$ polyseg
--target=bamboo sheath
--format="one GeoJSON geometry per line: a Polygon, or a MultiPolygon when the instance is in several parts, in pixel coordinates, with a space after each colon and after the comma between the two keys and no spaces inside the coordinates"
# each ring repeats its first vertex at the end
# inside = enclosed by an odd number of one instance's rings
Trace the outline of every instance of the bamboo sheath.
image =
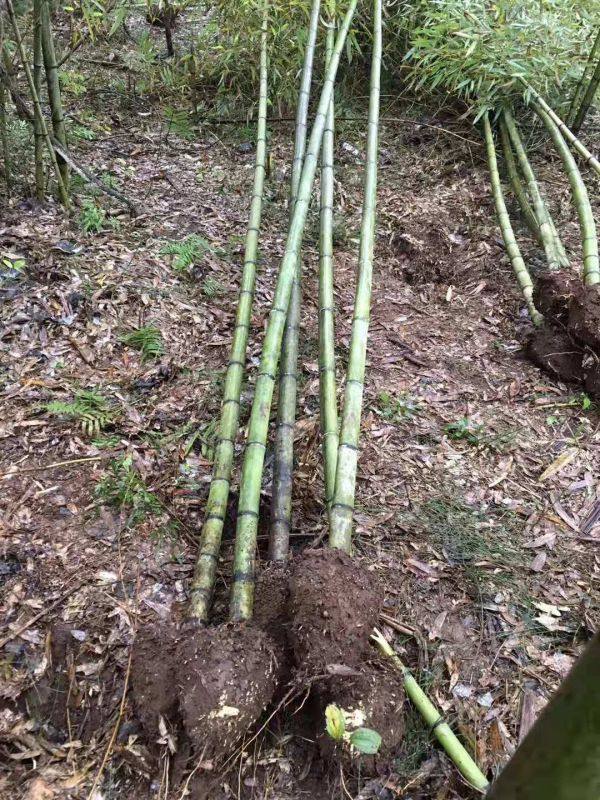
{"type": "Polygon", "coordinates": [[[494,141],[488,114],[483,116],[484,134],[493,196],[500,228],[507,253],[533,322],[537,326],[543,322],[543,316],[536,310],[533,300],[533,284],[517,243],[504,199],[498,168],[494,141]]]}
{"type": "MultiPolygon", "coordinates": [[[[333,498],[339,438],[335,364],[333,257],[334,148],[334,98],[332,97],[327,116],[322,145],[320,185],[320,237],[319,288],[318,300],[319,306],[319,365],[320,421],[324,470],[326,504],[329,510],[333,498]]],[[[335,37],[334,20],[330,19],[327,32],[326,47],[327,64],[330,59],[335,37]]]]}
{"type": "Polygon", "coordinates": [[[306,152],[300,180],[297,198],[287,236],[284,256],[280,268],[274,297],[267,326],[248,430],[248,439],[243,463],[234,554],[234,579],[229,613],[234,621],[248,619],[252,616],[257,531],[262,475],[273,393],[288,306],[300,248],[327,115],[340,58],[356,7],[358,0],[351,0],[338,34],[330,63],[324,80],[318,107],[306,152]]]}
{"type": "Polygon", "coordinates": [[[352,528],[358,456],[358,451],[370,312],[376,215],[381,56],[382,52],[382,0],[374,0],[374,24],[370,87],[369,112],[363,204],[359,251],[359,266],[349,352],[349,357],[336,467],[334,497],[331,505],[329,545],[351,553],[352,541],[352,528]]]}
{"type": "MultiPolygon", "coordinates": [[[[291,526],[294,429],[297,391],[298,345],[302,292],[301,287],[302,262],[299,256],[291,293],[283,339],[279,379],[278,413],[274,449],[274,463],[269,556],[272,560],[283,561],[287,559],[289,547],[289,537],[291,526]]],[[[297,110],[290,196],[290,210],[293,215],[306,147],[308,110],[315,48],[319,22],[320,0],[313,0],[309,24],[309,32],[302,71],[297,110]]]]}
{"type": "Polygon", "coordinates": [[[561,158],[570,183],[572,197],[578,216],[582,242],[583,256],[583,276],[585,285],[589,286],[600,283],[600,267],[597,235],[593,212],[585,184],[583,180],[576,162],[559,128],[541,106],[537,105],[536,110],[546,127],[561,158]]]}
{"type": "Polygon", "coordinates": [[[260,67],[260,80],[255,167],[248,227],[246,235],[244,259],[232,345],[226,374],[218,440],[212,479],[207,502],[197,561],[191,587],[190,615],[204,622],[208,620],[229,494],[235,442],[239,426],[240,402],[255,285],[259,232],[261,222],[267,152],[266,133],[266,123],[268,99],[268,65],[267,50],[268,28],[268,6],[265,1],[261,32],[260,67]]]}

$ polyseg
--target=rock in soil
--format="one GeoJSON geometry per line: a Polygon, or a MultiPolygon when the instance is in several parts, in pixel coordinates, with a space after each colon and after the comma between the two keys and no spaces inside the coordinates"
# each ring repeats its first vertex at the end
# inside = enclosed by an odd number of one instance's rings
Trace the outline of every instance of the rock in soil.
{"type": "Polygon", "coordinates": [[[344,665],[348,667],[359,667],[370,652],[369,636],[378,619],[383,602],[383,590],[374,575],[341,550],[325,548],[316,550],[307,550],[292,562],[290,574],[290,641],[297,667],[303,672],[313,676],[326,673],[328,665],[344,665]]]}
{"type": "Polygon", "coordinates": [[[545,317],[547,322],[560,325],[565,325],[569,315],[569,308],[571,300],[582,286],[579,277],[564,271],[554,271],[541,273],[536,280],[533,299],[537,309],[545,317]]]}
{"type": "MultiPolygon", "coordinates": [[[[373,757],[360,756],[361,772],[365,774],[376,774],[377,762],[388,764],[397,753],[403,740],[405,730],[403,708],[405,696],[401,678],[397,673],[377,663],[366,663],[358,674],[345,676],[333,676],[317,686],[322,714],[322,727],[324,727],[325,709],[329,703],[334,703],[345,712],[347,732],[362,727],[371,728],[380,734],[382,741],[379,752],[373,757]]],[[[328,760],[341,758],[345,767],[358,764],[359,755],[347,745],[336,745],[326,732],[319,732],[319,744],[322,755],[328,760]]]]}
{"type": "Polygon", "coordinates": [[[598,286],[588,287],[580,286],[572,298],[569,306],[568,329],[570,335],[580,343],[588,346],[600,357],[600,291],[598,286]]]}
{"type": "Polygon", "coordinates": [[[543,327],[532,334],[526,345],[526,353],[530,360],[541,368],[565,381],[572,382],[582,382],[585,376],[583,369],[583,352],[581,348],[574,344],[567,334],[548,327],[543,327]]]}
{"type": "Polygon", "coordinates": [[[280,678],[280,657],[273,639],[253,624],[228,624],[213,628],[197,628],[180,641],[178,655],[179,700],[183,724],[196,752],[207,758],[218,758],[231,752],[232,748],[269,705],[276,691],[280,678]]]}
{"type": "Polygon", "coordinates": [[[143,626],[138,633],[133,645],[130,680],[133,699],[137,715],[150,740],[155,741],[159,735],[159,716],[172,722],[176,720],[178,700],[177,682],[176,645],[178,634],[177,628],[169,621],[143,626]]]}

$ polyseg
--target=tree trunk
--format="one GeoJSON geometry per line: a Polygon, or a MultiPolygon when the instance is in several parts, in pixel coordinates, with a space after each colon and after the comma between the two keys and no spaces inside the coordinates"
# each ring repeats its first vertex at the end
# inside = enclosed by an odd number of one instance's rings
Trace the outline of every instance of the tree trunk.
{"type": "MultiPolygon", "coordinates": [[[[41,33],[43,57],[46,76],[53,131],[56,138],[66,150],[67,142],[57,64],[51,22],[49,0],[38,0],[41,5],[41,33]]],[[[69,167],[64,159],[59,156],[57,158],[65,190],[69,192],[69,167]]]]}
{"type": "Polygon", "coordinates": [[[165,36],[167,52],[168,57],[174,57],[174,49],[172,35],[172,24],[171,15],[169,10],[167,10],[164,19],[165,36]]]}
{"type": "MultiPolygon", "coordinates": [[[[42,48],[41,0],[34,0],[33,11],[33,80],[38,97],[41,97],[43,63],[42,48]]],[[[35,176],[35,195],[38,200],[43,200],[45,187],[43,156],[44,139],[40,123],[37,116],[34,120],[34,154],[35,176]]]]}
{"type": "Polygon", "coordinates": [[[600,796],[600,632],[594,638],[557,691],[490,790],[487,800],[597,800],[600,796]]]}
{"type": "MultiPolygon", "coordinates": [[[[6,96],[5,87],[3,82],[0,78],[0,137],[2,146],[3,164],[3,170],[6,187],[6,193],[8,198],[10,197],[12,185],[11,177],[10,160],[7,134],[6,119],[6,96]]],[[[0,59],[4,54],[4,27],[2,15],[0,13],[0,59]]]]}

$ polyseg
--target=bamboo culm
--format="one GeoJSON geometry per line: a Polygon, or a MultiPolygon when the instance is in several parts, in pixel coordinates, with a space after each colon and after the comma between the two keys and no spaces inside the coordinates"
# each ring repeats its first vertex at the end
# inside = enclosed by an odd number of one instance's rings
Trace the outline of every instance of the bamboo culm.
{"type": "Polygon", "coordinates": [[[6,0],[6,5],[8,14],[15,37],[15,41],[26,77],[31,96],[34,109],[34,114],[37,118],[40,125],[49,156],[56,175],[59,197],[62,204],[69,210],[70,204],[68,193],[66,190],[58,164],[56,155],[43,113],[39,96],[36,90],[31,70],[29,66],[15,14],[12,0],[6,0]]]}
{"type": "MultiPolygon", "coordinates": [[[[8,140],[6,117],[6,92],[4,84],[0,77],[0,138],[2,146],[4,180],[6,185],[6,193],[7,197],[11,197],[12,184],[10,158],[8,140]]],[[[2,14],[0,12],[0,58],[2,58],[4,51],[4,22],[2,14]]]]}
{"type": "Polygon", "coordinates": [[[374,14],[373,43],[371,61],[369,111],[364,188],[364,199],[362,213],[359,252],[359,265],[349,352],[349,356],[337,458],[334,495],[329,514],[330,522],[329,545],[350,553],[352,545],[352,529],[361,416],[370,314],[373,256],[376,220],[380,83],[382,47],[382,0],[374,0],[374,14]]]}
{"type": "Polygon", "coordinates": [[[588,94],[598,71],[600,67],[600,28],[599,28],[590,52],[582,75],[572,99],[567,117],[569,123],[572,127],[573,132],[577,134],[584,120],[595,93],[594,89],[591,95],[588,99],[588,94]],[[581,113],[585,105],[587,100],[587,108],[581,113]]]}
{"type": "MultiPolygon", "coordinates": [[[[45,70],[52,124],[54,135],[58,142],[66,149],[67,141],[57,64],[51,21],[49,0],[36,0],[40,5],[41,29],[41,40],[44,66],[45,70]]],[[[69,165],[58,153],[57,158],[65,190],[69,192],[69,165]]]]}
{"type": "MultiPolygon", "coordinates": [[[[320,184],[320,249],[318,302],[319,306],[319,368],[320,414],[326,505],[330,508],[334,493],[338,443],[339,445],[335,362],[334,305],[333,260],[334,145],[334,98],[332,97],[327,117],[322,146],[320,184]]],[[[335,35],[335,22],[331,18],[328,24],[326,46],[326,58],[328,63],[331,56],[335,35]]]]}
{"type": "Polygon", "coordinates": [[[540,94],[535,91],[527,82],[521,79],[528,93],[533,100],[532,104],[535,110],[540,109],[546,113],[554,124],[556,125],[563,136],[572,146],[588,166],[598,175],[600,175],[600,161],[590,152],[557,115],[540,94]]]}
{"type": "MultiPolygon", "coordinates": [[[[41,7],[43,0],[34,0],[33,7],[33,80],[38,97],[41,97],[43,65],[42,42],[42,30],[41,7]]],[[[44,196],[45,182],[43,157],[44,143],[44,138],[40,122],[37,115],[34,119],[34,161],[35,193],[37,200],[42,200],[44,196]]]]}
{"type": "MultiPolygon", "coordinates": [[[[297,391],[298,347],[301,302],[302,298],[301,284],[302,264],[299,256],[291,293],[283,339],[279,377],[278,413],[275,439],[269,556],[273,560],[282,561],[287,560],[291,525],[294,425],[295,421],[297,391]]],[[[293,214],[306,146],[308,109],[315,47],[319,22],[320,0],[313,0],[310,17],[307,42],[301,78],[296,117],[295,140],[292,168],[290,199],[290,212],[293,214]]]]}
{"type": "Polygon", "coordinates": [[[274,298],[267,325],[248,430],[248,439],[242,470],[234,555],[234,578],[229,615],[235,620],[249,619],[252,615],[254,587],[254,566],[262,475],[275,378],[289,301],[299,253],[327,115],[340,58],[357,4],[357,0],[351,0],[339,31],[331,60],[324,79],[320,98],[304,160],[297,197],[287,236],[284,256],[280,268],[274,298]]]}
{"type": "Polygon", "coordinates": [[[549,270],[557,270],[560,265],[552,225],[534,173],[528,158],[520,135],[517,126],[511,113],[508,109],[504,109],[501,124],[506,127],[522,173],[525,179],[528,190],[533,203],[534,212],[537,220],[544,250],[548,264],[549,270]]]}
{"type": "Polygon", "coordinates": [[[600,57],[599,57],[594,71],[591,77],[585,94],[574,121],[572,129],[575,135],[578,133],[585,120],[596,95],[600,82],[600,57]]]}
{"type": "Polygon", "coordinates": [[[543,323],[543,317],[537,310],[533,302],[533,285],[530,274],[526,266],[517,243],[504,199],[498,168],[494,141],[488,114],[486,113],[483,118],[484,133],[493,197],[499,224],[506,250],[533,322],[537,327],[543,323]]]}
{"type": "Polygon", "coordinates": [[[471,756],[458,739],[435,706],[420,687],[408,668],[404,664],[381,633],[376,629],[371,638],[382,654],[390,659],[394,666],[403,677],[403,683],[406,693],[436,737],[439,743],[467,781],[480,792],[484,793],[490,784],[471,756]]]}
{"type": "Polygon", "coordinates": [[[268,30],[268,7],[265,2],[261,32],[260,67],[260,80],[255,167],[248,227],[245,244],[244,260],[232,344],[225,382],[218,441],[216,449],[213,475],[206,507],[197,560],[191,587],[190,616],[202,622],[207,622],[209,613],[216,575],[217,563],[229,495],[230,482],[234,453],[234,445],[239,426],[241,390],[244,372],[254,292],[266,167],[267,144],[268,70],[267,46],[268,30]]]}
{"type": "Polygon", "coordinates": [[[534,108],[544,123],[561,158],[570,183],[572,197],[578,216],[582,242],[583,256],[583,276],[585,285],[589,286],[600,283],[600,269],[597,234],[593,213],[586,187],[574,158],[559,128],[539,104],[534,104],[534,108]]]}

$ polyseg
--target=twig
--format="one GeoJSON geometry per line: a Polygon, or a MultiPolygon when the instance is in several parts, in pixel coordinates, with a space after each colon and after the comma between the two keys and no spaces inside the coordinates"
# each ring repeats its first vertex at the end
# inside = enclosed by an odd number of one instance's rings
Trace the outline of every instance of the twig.
{"type": "Polygon", "coordinates": [[[20,627],[0,640],[0,649],[4,647],[8,642],[16,638],[59,605],[69,596],[81,587],[86,582],[82,580],[73,585],[62,594],[54,602],[34,616],[20,627]]]}
{"type": "Polygon", "coordinates": [[[25,468],[0,474],[0,480],[16,476],[27,473],[46,471],[51,469],[64,467],[81,463],[99,461],[109,457],[112,453],[108,452],[101,455],[85,457],[58,462],[53,463],[48,465],[25,468]]]}

